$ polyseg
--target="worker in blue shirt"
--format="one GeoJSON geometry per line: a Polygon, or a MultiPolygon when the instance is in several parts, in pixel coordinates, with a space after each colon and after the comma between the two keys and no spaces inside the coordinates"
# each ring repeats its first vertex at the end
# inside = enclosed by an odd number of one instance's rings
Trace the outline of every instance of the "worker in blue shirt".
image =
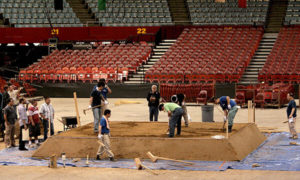
{"type": "Polygon", "coordinates": [[[293,93],[288,93],[287,96],[287,98],[289,101],[287,109],[287,113],[289,128],[290,132],[292,136],[290,137],[293,139],[298,139],[298,137],[297,133],[295,129],[296,118],[297,114],[297,109],[296,102],[295,102],[293,93]]]}
{"type": "Polygon", "coordinates": [[[110,128],[109,119],[111,116],[111,110],[107,109],[104,112],[104,116],[102,117],[100,122],[99,129],[101,129],[101,131],[100,133],[99,131],[98,138],[101,142],[101,143],[98,149],[97,156],[96,160],[101,160],[100,157],[105,151],[108,154],[110,161],[115,161],[113,152],[111,151],[110,142],[110,128]]]}
{"type": "Polygon", "coordinates": [[[215,100],[215,103],[220,105],[224,112],[224,124],[228,119],[228,132],[232,132],[233,121],[238,110],[238,108],[235,101],[229,98],[231,97],[228,96],[223,96],[215,100]]]}

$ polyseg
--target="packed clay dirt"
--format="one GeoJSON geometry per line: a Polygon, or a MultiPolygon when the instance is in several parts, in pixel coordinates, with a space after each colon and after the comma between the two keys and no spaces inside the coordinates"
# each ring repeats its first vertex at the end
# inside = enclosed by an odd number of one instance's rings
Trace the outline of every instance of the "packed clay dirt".
{"type": "MultiPolygon", "coordinates": [[[[111,136],[116,137],[167,137],[166,133],[168,128],[168,123],[162,122],[111,122],[110,125],[111,132],[111,136]]],[[[182,126],[182,130],[180,137],[199,137],[204,138],[209,137],[216,135],[221,135],[226,136],[226,132],[222,131],[223,123],[206,123],[194,122],[196,123],[191,123],[189,127],[182,126]]],[[[91,123],[81,127],[73,129],[69,131],[59,134],[59,136],[85,137],[89,137],[96,136],[93,130],[93,123],[91,123]]],[[[228,135],[233,134],[241,128],[246,126],[248,124],[240,123],[236,123],[233,128],[233,132],[228,135]]],[[[176,129],[175,132],[176,134],[176,129]]]]}

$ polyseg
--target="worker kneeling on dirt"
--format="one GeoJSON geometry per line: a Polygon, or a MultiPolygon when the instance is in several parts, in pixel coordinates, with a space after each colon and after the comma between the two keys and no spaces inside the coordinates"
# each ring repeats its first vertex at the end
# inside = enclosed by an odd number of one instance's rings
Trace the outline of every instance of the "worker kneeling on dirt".
{"type": "Polygon", "coordinates": [[[104,152],[104,151],[108,154],[110,161],[115,161],[113,152],[111,151],[110,144],[110,132],[109,119],[111,115],[111,110],[107,109],[104,111],[104,115],[101,119],[100,122],[99,129],[102,129],[101,130],[98,135],[98,139],[101,141],[101,145],[99,147],[97,154],[97,160],[101,160],[100,157],[104,152]]]}
{"type": "Polygon", "coordinates": [[[224,123],[228,120],[228,132],[230,132],[232,131],[233,121],[238,110],[238,108],[235,101],[229,98],[231,97],[228,96],[223,96],[215,100],[215,103],[220,105],[224,112],[224,123]]]}
{"type": "Polygon", "coordinates": [[[177,123],[177,135],[180,135],[181,131],[181,119],[183,114],[183,110],[178,104],[174,103],[164,103],[166,104],[161,104],[159,105],[159,109],[160,111],[164,111],[168,113],[168,117],[170,117],[169,126],[169,137],[174,137],[174,134],[176,125],[177,123]]]}

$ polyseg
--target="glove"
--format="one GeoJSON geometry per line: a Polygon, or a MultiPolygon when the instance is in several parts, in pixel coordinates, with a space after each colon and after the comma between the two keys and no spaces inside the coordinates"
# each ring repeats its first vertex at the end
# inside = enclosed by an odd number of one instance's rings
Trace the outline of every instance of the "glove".
{"type": "Polygon", "coordinates": [[[93,107],[91,106],[90,104],[88,107],[89,109],[93,107]]]}
{"type": "Polygon", "coordinates": [[[229,111],[231,109],[231,105],[229,103],[228,108],[229,111]]]}
{"type": "Polygon", "coordinates": [[[105,100],[104,103],[106,105],[108,105],[109,104],[107,100],[105,100]]]}
{"type": "Polygon", "coordinates": [[[227,117],[225,115],[223,118],[224,122],[226,122],[227,121],[227,117]]]}
{"type": "Polygon", "coordinates": [[[100,139],[101,140],[103,136],[102,134],[98,134],[98,139],[100,139]]]}

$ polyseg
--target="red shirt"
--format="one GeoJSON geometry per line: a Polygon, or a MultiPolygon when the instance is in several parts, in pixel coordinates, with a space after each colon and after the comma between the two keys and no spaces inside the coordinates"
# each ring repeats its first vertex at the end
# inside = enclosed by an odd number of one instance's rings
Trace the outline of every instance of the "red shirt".
{"type": "Polygon", "coordinates": [[[39,116],[39,112],[38,107],[31,106],[28,110],[28,116],[32,116],[33,122],[35,123],[39,123],[40,119],[39,116]]]}

